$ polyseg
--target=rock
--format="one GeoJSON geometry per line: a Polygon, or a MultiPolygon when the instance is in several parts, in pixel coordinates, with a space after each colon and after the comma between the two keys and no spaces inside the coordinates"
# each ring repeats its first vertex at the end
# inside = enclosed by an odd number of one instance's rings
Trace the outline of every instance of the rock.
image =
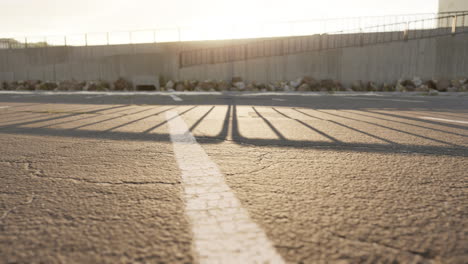
{"type": "Polygon", "coordinates": [[[306,76],[302,78],[302,83],[304,83],[308,84],[311,88],[312,89],[318,89],[319,84],[320,84],[317,80],[312,77],[308,76],[306,76]]]}
{"type": "Polygon", "coordinates": [[[133,86],[131,82],[128,81],[123,78],[119,78],[119,79],[115,81],[113,86],[114,90],[120,91],[124,91],[133,90],[133,86]]]}
{"type": "Polygon", "coordinates": [[[252,83],[250,83],[246,85],[246,91],[258,91],[257,87],[256,87],[254,82],[252,83]]]}
{"type": "Polygon", "coordinates": [[[462,88],[461,87],[464,83],[465,80],[455,79],[456,80],[451,80],[451,87],[454,87],[458,89],[458,88],[462,88]]]}
{"type": "Polygon", "coordinates": [[[203,81],[200,85],[201,89],[204,91],[208,91],[212,90],[214,91],[216,87],[216,83],[210,80],[207,80],[203,81]]]}
{"type": "Polygon", "coordinates": [[[304,92],[308,91],[312,91],[312,90],[309,84],[305,83],[304,83],[298,87],[297,91],[304,92]]]}
{"type": "Polygon", "coordinates": [[[443,92],[447,91],[447,89],[451,86],[451,82],[447,80],[443,79],[445,80],[440,80],[436,82],[436,87],[439,92],[443,92]]]}
{"type": "MultiPolygon", "coordinates": [[[[64,81],[60,82],[57,88],[62,91],[74,91],[83,90],[83,89],[86,85],[86,83],[84,82],[79,82],[75,80],[70,80],[72,81],[64,81]]],[[[99,85],[103,86],[103,87],[108,89],[110,88],[110,84],[107,82],[103,81],[99,81],[99,85]]]]}
{"type": "Polygon", "coordinates": [[[293,88],[286,84],[282,87],[282,88],[284,92],[287,92],[294,91],[293,88]]]}
{"type": "Polygon", "coordinates": [[[401,80],[401,78],[398,82],[401,86],[405,87],[405,90],[408,91],[414,91],[416,87],[416,86],[413,82],[412,80],[401,80]]]}
{"type": "Polygon", "coordinates": [[[239,82],[234,82],[232,83],[233,87],[234,87],[239,91],[245,91],[246,87],[245,83],[242,81],[237,81],[239,82]]]}
{"type": "Polygon", "coordinates": [[[303,85],[303,78],[298,78],[294,81],[290,81],[289,84],[289,86],[295,88],[293,89],[297,89],[302,83],[303,85]]]}
{"type": "Polygon", "coordinates": [[[415,86],[416,88],[422,85],[423,83],[423,81],[417,76],[415,76],[412,81],[412,82],[415,86]]]}
{"type": "Polygon", "coordinates": [[[351,89],[354,91],[364,91],[364,86],[361,80],[357,80],[359,81],[354,81],[351,85],[351,89]]]}
{"type": "Polygon", "coordinates": [[[270,83],[269,83],[266,88],[268,92],[269,91],[276,91],[276,86],[274,84],[270,83]]]}
{"type": "Polygon", "coordinates": [[[405,92],[407,91],[405,86],[404,86],[400,83],[398,82],[396,85],[396,91],[401,92],[405,92]]]}
{"type": "Polygon", "coordinates": [[[382,91],[389,92],[395,91],[395,86],[391,84],[385,83],[382,86],[382,91]]]}
{"type": "Polygon", "coordinates": [[[243,79],[240,77],[232,77],[231,83],[243,82],[243,79]]]}
{"type": "MultiPolygon", "coordinates": [[[[104,81],[93,81],[86,84],[83,86],[86,86],[87,84],[88,89],[88,91],[107,91],[110,89],[110,85],[108,82],[104,81]]],[[[60,90],[60,86],[59,84],[59,88],[60,90]]]]}
{"type": "Polygon", "coordinates": [[[171,80],[170,80],[166,83],[166,87],[165,85],[166,90],[173,89],[175,85],[175,83],[171,80]]]}
{"type": "Polygon", "coordinates": [[[436,82],[432,80],[427,80],[429,81],[424,82],[424,85],[428,87],[430,89],[437,90],[437,86],[436,82]]]}
{"type": "Polygon", "coordinates": [[[424,83],[423,85],[421,85],[415,88],[415,91],[418,92],[428,92],[429,90],[428,85],[427,87],[424,83]]]}
{"type": "Polygon", "coordinates": [[[369,91],[377,91],[379,90],[378,86],[373,82],[371,81],[367,83],[366,90],[369,91]]]}
{"type": "Polygon", "coordinates": [[[186,89],[185,84],[184,86],[184,82],[177,82],[175,86],[175,91],[180,91],[178,92],[182,91],[185,91],[186,89]]]}
{"type": "Polygon", "coordinates": [[[219,91],[228,91],[230,89],[230,85],[227,81],[223,80],[222,80],[218,82],[217,89],[219,91]]]}
{"type": "MultiPolygon", "coordinates": [[[[39,85],[38,90],[43,90],[52,91],[56,89],[57,87],[58,89],[58,87],[57,83],[51,82],[44,82],[39,85]]],[[[83,88],[84,91],[86,87],[87,89],[86,84],[83,88]]]]}

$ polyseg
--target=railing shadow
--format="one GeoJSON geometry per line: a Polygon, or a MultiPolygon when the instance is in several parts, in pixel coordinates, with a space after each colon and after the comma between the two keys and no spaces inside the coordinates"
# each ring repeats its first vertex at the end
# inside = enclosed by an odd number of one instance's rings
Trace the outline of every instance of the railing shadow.
{"type": "MultiPolygon", "coordinates": [[[[281,131],[281,126],[276,125],[273,120],[269,120],[254,107],[256,113],[279,138],[274,139],[260,138],[251,138],[244,136],[241,132],[236,103],[234,99],[227,107],[226,112],[220,131],[214,136],[208,136],[196,137],[199,142],[205,144],[217,144],[228,141],[241,145],[247,145],[259,147],[271,147],[324,150],[347,152],[386,153],[421,153],[429,155],[434,155],[468,156],[468,148],[447,142],[388,127],[362,120],[316,110],[328,115],[379,126],[395,132],[404,133],[439,143],[442,143],[449,146],[441,146],[406,144],[399,144],[365,131],[353,128],[336,121],[325,120],[311,115],[298,109],[293,110],[323,121],[328,121],[350,131],[355,131],[382,141],[384,143],[344,142],[297,118],[293,118],[277,108],[272,109],[287,119],[296,121],[298,125],[301,125],[325,137],[331,141],[307,140],[297,140],[286,138],[281,131]]],[[[168,133],[153,133],[154,130],[170,121],[165,120],[141,132],[133,132],[113,131],[116,129],[131,125],[137,122],[173,109],[178,106],[174,106],[162,111],[126,122],[105,130],[82,130],[78,128],[90,125],[85,125],[71,129],[62,129],[43,127],[25,127],[25,126],[47,121],[56,121],[64,118],[76,116],[80,114],[72,114],[56,117],[39,119],[34,121],[17,123],[12,125],[0,126],[0,134],[18,134],[52,136],[127,141],[169,142],[170,138],[168,133]]],[[[190,128],[191,131],[202,125],[207,116],[212,112],[216,106],[212,106],[197,119],[190,128]]],[[[124,106],[114,106],[81,113],[83,114],[96,113],[100,111],[106,111],[120,108],[124,106]]],[[[198,107],[193,105],[192,107],[180,113],[181,116],[198,107]]],[[[100,121],[92,123],[96,125],[100,121]]]]}

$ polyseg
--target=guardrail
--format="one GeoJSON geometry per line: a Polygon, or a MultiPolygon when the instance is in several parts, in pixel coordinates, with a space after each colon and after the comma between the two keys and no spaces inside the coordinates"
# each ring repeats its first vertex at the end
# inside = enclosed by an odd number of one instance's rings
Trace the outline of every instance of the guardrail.
{"type": "MultiPolygon", "coordinates": [[[[399,27],[404,27],[408,21],[435,19],[446,16],[455,16],[468,13],[468,11],[459,11],[434,14],[433,13],[358,17],[307,20],[297,21],[275,22],[238,25],[223,25],[217,26],[211,25],[200,27],[180,27],[118,32],[91,33],[61,36],[32,36],[8,38],[0,38],[0,49],[30,48],[54,46],[71,46],[108,45],[140,43],[153,43],[221,39],[264,38],[270,37],[293,36],[301,36],[317,34],[322,34],[328,32],[343,32],[352,30],[357,28],[364,32],[371,30],[371,26],[376,25],[393,25],[394,28],[399,27]]],[[[427,24],[422,26],[424,29],[433,25],[427,24]]],[[[390,26],[383,31],[390,31],[390,26]]]]}
{"type": "Polygon", "coordinates": [[[459,12],[435,18],[421,19],[397,23],[385,24],[353,29],[336,31],[308,36],[251,40],[247,43],[227,46],[187,50],[181,52],[179,56],[179,67],[186,67],[205,64],[223,63],[252,59],[263,57],[276,56],[322,50],[369,45],[397,41],[404,41],[416,39],[468,33],[468,12],[459,12]]]}

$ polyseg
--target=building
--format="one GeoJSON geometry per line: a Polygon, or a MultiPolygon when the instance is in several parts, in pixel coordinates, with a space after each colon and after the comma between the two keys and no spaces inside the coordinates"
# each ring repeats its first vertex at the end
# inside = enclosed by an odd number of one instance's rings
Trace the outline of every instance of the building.
{"type": "Polygon", "coordinates": [[[468,11],[468,0],[439,0],[439,3],[438,12],[444,12],[463,11],[468,11]]]}

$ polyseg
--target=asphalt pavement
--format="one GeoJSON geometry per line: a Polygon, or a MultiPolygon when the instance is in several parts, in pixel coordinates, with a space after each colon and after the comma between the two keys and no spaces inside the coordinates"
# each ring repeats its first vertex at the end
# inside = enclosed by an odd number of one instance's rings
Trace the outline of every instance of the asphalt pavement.
{"type": "Polygon", "coordinates": [[[181,93],[167,94],[135,93],[0,93],[0,263],[418,263],[468,263],[468,98],[467,94],[429,96],[410,94],[381,94],[181,93]]]}

